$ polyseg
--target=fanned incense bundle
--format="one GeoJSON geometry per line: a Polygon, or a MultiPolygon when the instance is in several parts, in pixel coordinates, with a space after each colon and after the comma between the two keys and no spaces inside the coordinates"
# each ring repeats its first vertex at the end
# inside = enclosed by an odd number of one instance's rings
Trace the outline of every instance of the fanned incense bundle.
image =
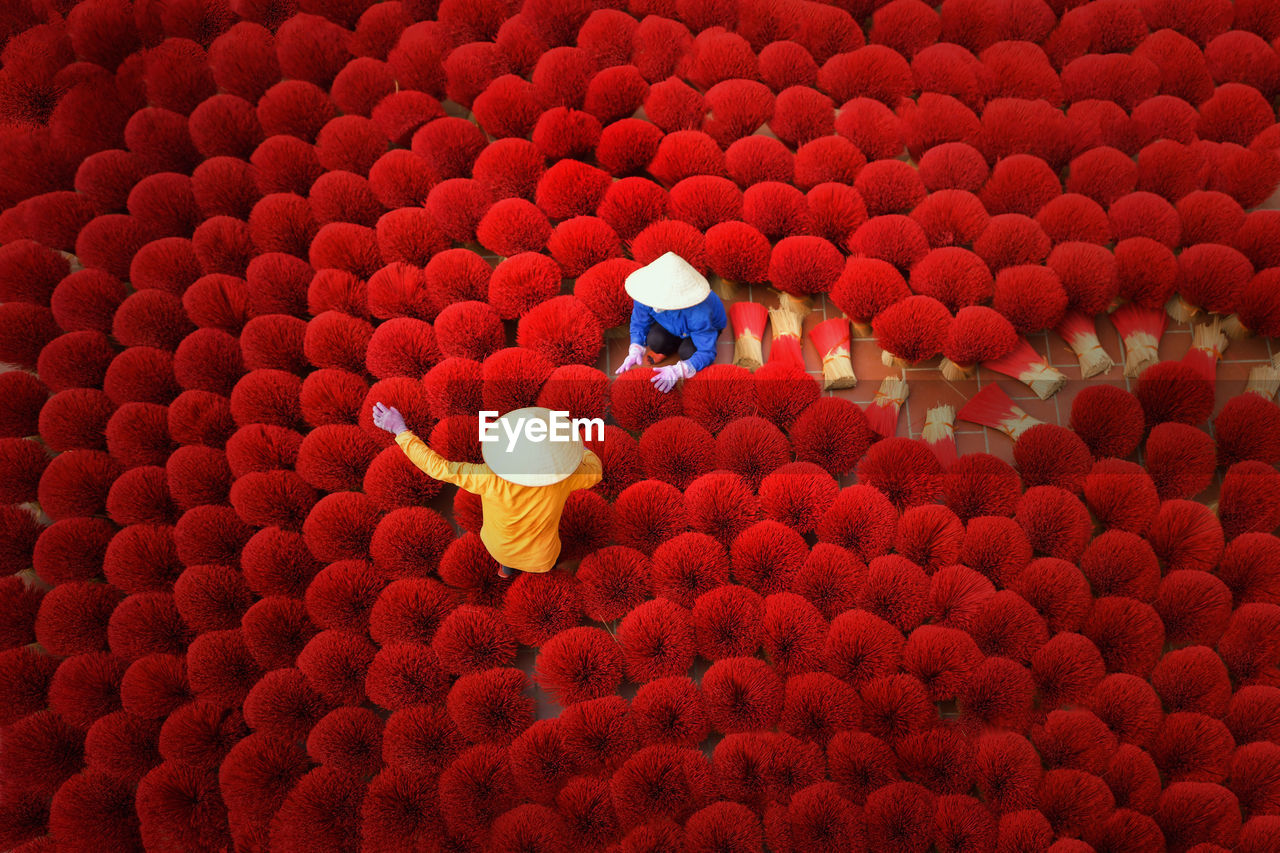
{"type": "Polygon", "coordinates": [[[915,295],[890,305],[874,317],[872,324],[873,332],[882,348],[881,361],[885,366],[905,368],[933,357],[942,351],[952,319],[950,312],[941,302],[929,296],[915,295]]]}
{"type": "Polygon", "coordinates": [[[804,302],[784,293],[779,295],[779,307],[767,309],[773,333],[768,361],[772,364],[781,363],[793,364],[803,370],[805,366],[801,346],[803,319],[810,310],[804,302]]]}
{"type": "Polygon", "coordinates": [[[1022,382],[1032,389],[1040,399],[1048,399],[1064,387],[1068,377],[1049,365],[1031,346],[1025,339],[1019,339],[1019,343],[1007,354],[1000,358],[983,362],[983,366],[1022,382]]]}
{"type": "Polygon", "coordinates": [[[854,387],[857,382],[851,360],[851,334],[849,322],[845,317],[838,317],[821,322],[809,330],[810,338],[822,359],[823,379],[824,390],[842,389],[854,387]]]}
{"type": "Polygon", "coordinates": [[[1183,357],[1182,362],[1193,368],[1205,378],[1211,381],[1216,378],[1217,363],[1229,345],[1229,340],[1222,330],[1221,319],[1215,318],[1212,322],[1195,326],[1192,330],[1192,346],[1183,357]]]}
{"type": "Polygon", "coordinates": [[[749,370],[754,370],[763,365],[762,341],[769,314],[768,310],[761,303],[745,302],[734,302],[729,309],[729,317],[734,329],[735,341],[735,358],[734,363],[749,370]]]}
{"type": "Polygon", "coordinates": [[[933,451],[945,471],[958,459],[954,428],[956,413],[952,406],[943,404],[929,409],[926,415],[925,425],[922,432],[922,439],[933,451]]]}
{"type": "MultiPolygon", "coordinates": [[[[1232,313],[1223,320],[1223,331],[1232,339],[1240,339],[1256,335],[1264,337],[1280,337],[1280,266],[1269,266],[1262,269],[1236,294],[1232,313]]],[[[1280,225],[1280,215],[1275,220],[1280,225]]]]}
{"type": "Polygon", "coordinates": [[[1073,310],[1067,312],[1056,330],[1063,339],[1078,357],[1081,365],[1082,377],[1086,379],[1109,371],[1116,364],[1100,343],[1093,317],[1082,312],[1073,310]]]}
{"type": "Polygon", "coordinates": [[[973,377],[977,363],[1006,356],[1017,344],[1019,335],[1007,318],[998,312],[986,306],[967,306],[960,309],[950,323],[942,350],[941,371],[945,379],[956,381],[973,377]]]}
{"type": "Polygon", "coordinates": [[[1163,309],[1141,307],[1134,303],[1129,303],[1116,309],[1110,316],[1112,323],[1120,334],[1124,345],[1125,357],[1124,375],[1129,378],[1137,378],[1148,366],[1159,360],[1158,348],[1167,325],[1167,314],[1163,309]]]}
{"type": "Polygon", "coordinates": [[[872,429],[883,437],[891,437],[896,433],[898,419],[901,407],[909,395],[909,387],[904,376],[891,375],[884,378],[871,404],[866,411],[868,421],[872,429]]]}
{"type": "Polygon", "coordinates": [[[1017,406],[997,384],[989,384],[981,390],[963,406],[957,414],[958,419],[999,430],[1015,441],[1027,430],[1043,422],[1033,417],[1017,406]]]}
{"type": "Polygon", "coordinates": [[[1199,242],[1184,246],[1177,256],[1177,293],[1171,297],[1166,305],[1166,310],[1176,322],[1188,322],[1196,316],[1224,316],[1238,310],[1237,299],[1255,276],[1254,263],[1238,249],[1218,242],[1199,242]]]}

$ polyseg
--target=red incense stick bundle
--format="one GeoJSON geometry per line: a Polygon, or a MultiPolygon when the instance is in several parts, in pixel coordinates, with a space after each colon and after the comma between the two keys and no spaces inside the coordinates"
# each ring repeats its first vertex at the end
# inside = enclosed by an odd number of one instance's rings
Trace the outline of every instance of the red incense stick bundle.
{"type": "Polygon", "coordinates": [[[1222,331],[1220,319],[1215,318],[1212,322],[1193,326],[1192,333],[1192,346],[1182,358],[1182,362],[1210,381],[1215,380],[1217,364],[1229,344],[1229,339],[1222,331]]]}
{"type": "Polygon", "coordinates": [[[921,438],[933,451],[945,471],[958,459],[954,428],[954,423],[956,416],[955,410],[952,406],[943,404],[929,409],[926,415],[926,420],[921,438]]]}
{"type": "Polygon", "coordinates": [[[809,309],[804,303],[784,293],[779,295],[779,307],[767,309],[773,333],[768,363],[773,364],[781,363],[792,364],[804,371],[805,367],[801,345],[803,319],[809,309]]]}
{"type": "Polygon", "coordinates": [[[822,358],[823,380],[824,390],[842,389],[854,387],[857,382],[851,360],[851,335],[849,321],[842,316],[821,322],[810,329],[810,339],[822,358]]]}
{"type": "Polygon", "coordinates": [[[1252,460],[1273,466],[1280,461],[1280,406],[1271,400],[1271,384],[1256,388],[1251,385],[1247,391],[1228,400],[1212,420],[1217,463],[1225,467],[1252,460]]]}
{"type": "Polygon", "coordinates": [[[872,323],[874,333],[882,348],[881,360],[886,366],[906,367],[931,358],[941,352],[952,318],[950,313],[942,303],[932,297],[916,295],[895,303],[876,315],[872,323]]]}
{"type": "Polygon", "coordinates": [[[1015,441],[1027,430],[1043,422],[1031,416],[1017,406],[997,384],[989,384],[982,389],[961,408],[957,415],[958,419],[999,430],[1015,441]]]}
{"type": "Polygon", "coordinates": [[[1167,314],[1163,309],[1142,307],[1134,303],[1126,303],[1111,313],[1110,319],[1122,338],[1125,354],[1124,376],[1135,379],[1145,368],[1159,360],[1159,344],[1167,325],[1167,314]]]}
{"type": "Polygon", "coordinates": [[[769,314],[766,307],[758,303],[740,301],[732,304],[729,308],[729,318],[733,327],[735,338],[735,358],[734,363],[749,370],[754,370],[763,365],[762,342],[769,314]]]}
{"type": "Polygon", "coordinates": [[[967,306],[960,309],[950,323],[942,350],[941,371],[945,379],[956,381],[972,377],[978,363],[999,358],[1008,354],[1018,343],[1019,335],[1007,318],[998,312],[986,306],[967,306]]]}
{"type": "Polygon", "coordinates": [[[1068,310],[1056,331],[1077,355],[1081,365],[1082,377],[1086,379],[1107,372],[1114,366],[1115,362],[1102,346],[1099,340],[1093,316],[1075,310],[1068,310]]]}
{"type": "Polygon", "coordinates": [[[891,437],[896,434],[898,419],[901,407],[909,395],[909,388],[904,376],[889,375],[884,378],[872,402],[867,408],[866,413],[869,424],[874,431],[883,437],[891,437]]]}
{"type": "Polygon", "coordinates": [[[1187,246],[1177,255],[1178,273],[1178,293],[1172,296],[1165,309],[1176,322],[1187,322],[1198,314],[1226,315],[1235,310],[1237,297],[1254,276],[1254,265],[1239,249],[1217,243],[1205,242],[1187,246]]]}
{"type": "Polygon", "coordinates": [[[1234,312],[1224,319],[1223,330],[1230,338],[1239,339],[1255,335],[1275,338],[1280,336],[1280,265],[1263,269],[1237,294],[1234,306],[1234,312]]]}
{"type": "Polygon", "coordinates": [[[1020,338],[1018,344],[1007,354],[1000,358],[982,362],[985,367],[1015,379],[1030,387],[1040,399],[1048,399],[1064,387],[1068,377],[1049,365],[1031,346],[1024,338],[1020,338]]]}
{"type": "Polygon", "coordinates": [[[881,360],[886,368],[904,368],[933,357],[942,351],[942,343],[947,340],[947,326],[951,324],[951,313],[944,304],[931,296],[910,296],[882,310],[871,323],[881,348],[881,360]]]}

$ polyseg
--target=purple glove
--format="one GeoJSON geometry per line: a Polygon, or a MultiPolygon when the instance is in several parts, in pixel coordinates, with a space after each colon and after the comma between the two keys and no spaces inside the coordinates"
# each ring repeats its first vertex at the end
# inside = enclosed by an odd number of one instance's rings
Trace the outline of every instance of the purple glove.
{"type": "Polygon", "coordinates": [[[373,408],[372,419],[376,426],[395,435],[407,430],[403,416],[396,408],[387,406],[381,402],[376,402],[373,408]]]}
{"type": "Polygon", "coordinates": [[[696,371],[685,361],[680,361],[674,364],[662,367],[657,369],[650,380],[659,391],[666,393],[674,388],[678,380],[692,377],[696,371]]]}
{"type": "Polygon", "coordinates": [[[640,365],[645,351],[645,347],[639,344],[632,343],[629,348],[628,355],[619,368],[616,370],[615,375],[619,375],[632,368],[640,365]]]}

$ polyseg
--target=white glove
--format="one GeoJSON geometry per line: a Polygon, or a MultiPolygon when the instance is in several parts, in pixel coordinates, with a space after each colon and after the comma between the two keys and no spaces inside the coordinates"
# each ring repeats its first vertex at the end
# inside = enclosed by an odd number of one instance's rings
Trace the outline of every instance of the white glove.
{"type": "Polygon", "coordinates": [[[692,377],[696,371],[685,361],[679,361],[674,364],[657,369],[650,380],[660,392],[666,393],[674,388],[678,380],[692,377]]]}
{"type": "Polygon", "coordinates": [[[629,348],[628,355],[619,368],[615,371],[615,375],[621,374],[632,368],[640,365],[646,348],[643,345],[632,343],[629,348]]]}
{"type": "Polygon", "coordinates": [[[390,407],[379,401],[374,404],[372,415],[372,420],[376,426],[396,436],[407,429],[403,416],[396,407],[390,407]]]}

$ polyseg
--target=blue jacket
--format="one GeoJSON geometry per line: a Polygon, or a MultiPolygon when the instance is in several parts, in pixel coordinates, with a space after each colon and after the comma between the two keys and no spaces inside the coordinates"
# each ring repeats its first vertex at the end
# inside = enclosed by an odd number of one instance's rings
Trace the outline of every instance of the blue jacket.
{"type": "Polygon", "coordinates": [[[645,345],[650,325],[656,322],[667,331],[680,338],[691,338],[696,348],[695,354],[687,360],[695,371],[700,370],[714,362],[716,357],[716,343],[720,332],[729,324],[724,306],[717,293],[711,292],[701,303],[688,308],[673,310],[656,310],[639,302],[634,302],[630,325],[630,339],[633,344],[645,345]]]}

